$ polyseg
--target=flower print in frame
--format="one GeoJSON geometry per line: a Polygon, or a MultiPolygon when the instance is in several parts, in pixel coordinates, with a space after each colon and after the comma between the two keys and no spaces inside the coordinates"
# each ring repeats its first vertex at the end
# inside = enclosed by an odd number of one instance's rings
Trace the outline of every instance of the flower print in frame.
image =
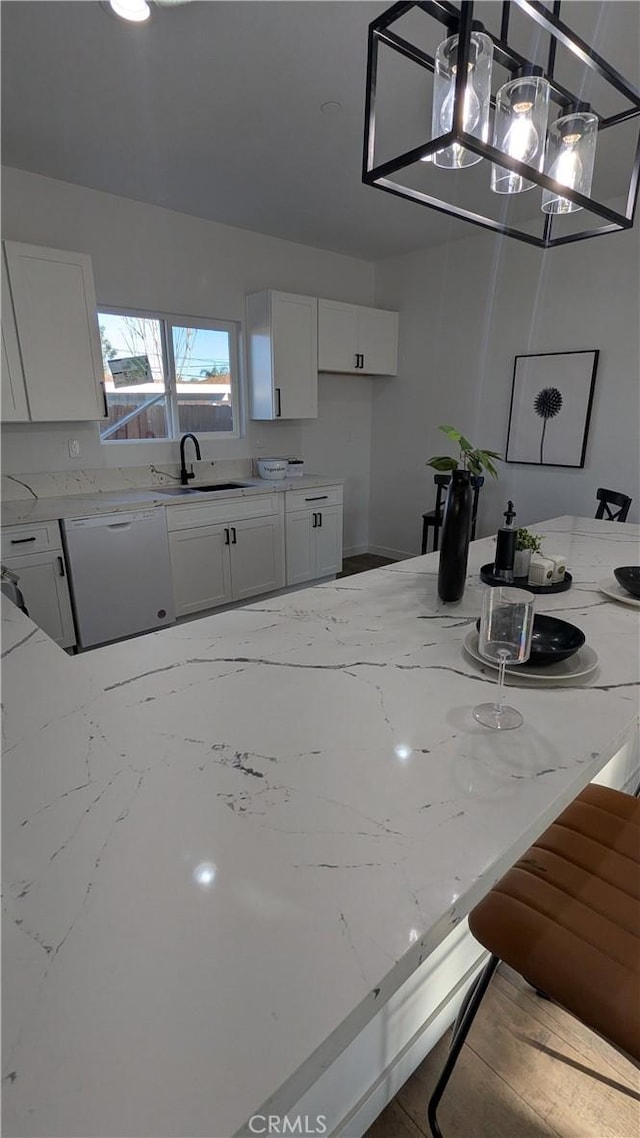
{"type": "Polygon", "coordinates": [[[584,467],[589,426],[599,354],[597,349],[515,356],[505,462],[549,466],[584,467]]]}

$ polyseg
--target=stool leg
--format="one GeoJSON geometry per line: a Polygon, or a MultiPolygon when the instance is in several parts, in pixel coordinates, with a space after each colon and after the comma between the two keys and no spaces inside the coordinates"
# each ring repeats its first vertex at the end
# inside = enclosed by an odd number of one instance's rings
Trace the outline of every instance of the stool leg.
{"type": "Polygon", "coordinates": [[[456,1020],[446,1061],[428,1104],[427,1117],[433,1138],[442,1138],[442,1133],[439,1127],[436,1116],[438,1107],[480,1005],[499,962],[499,958],[492,955],[477,981],[467,994],[456,1020]]]}
{"type": "Polygon", "coordinates": [[[549,996],[544,992],[540,989],[534,987],[535,994],[540,998],[547,1001],[551,1002],[549,996]]]}
{"type": "Polygon", "coordinates": [[[423,522],[421,555],[425,555],[427,551],[428,531],[428,526],[426,518],[423,522]]]}

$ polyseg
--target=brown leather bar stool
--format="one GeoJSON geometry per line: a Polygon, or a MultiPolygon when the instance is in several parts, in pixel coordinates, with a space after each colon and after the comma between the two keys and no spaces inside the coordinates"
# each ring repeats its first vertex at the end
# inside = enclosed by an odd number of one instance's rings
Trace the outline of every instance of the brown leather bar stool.
{"type": "Polygon", "coordinates": [[[433,1138],[443,1138],[436,1117],[437,1109],[483,996],[500,961],[505,961],[535,988],[553,1000],[637,1063],[640,1057],[640,800],[612,789],[593,785],[587,787],[474,909],[468,921],[473,934],[492,956],[467,996],[456,1021],[447,1060],[428,1105],[428,1119],[433,1138]]]}

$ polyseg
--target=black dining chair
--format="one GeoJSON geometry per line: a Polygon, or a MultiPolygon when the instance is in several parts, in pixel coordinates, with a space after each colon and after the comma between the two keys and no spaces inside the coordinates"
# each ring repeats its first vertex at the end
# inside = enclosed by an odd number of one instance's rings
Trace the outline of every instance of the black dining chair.
{"type": "Polygon", "coordinates": [[[603,488],[598,488],[596,495],[599,504],[594,518],[614,521],[625,522],[632,502],[632,498],[622,493],[603,488]]]}
{"type": "MultiPolygon", "coordinates": [[[[433,527],[433,551],[438,550],[439,530],[442,524],[444,512],[444,505],[446,498],[446,491],[451,479],[451,474],[435,474],[434,479],[436,486],[436,502],[433,510],[423,513],[423,521],[421,553],[425,554],[427,549],[429,529],[433,527]]],[[[471,530],[471,541],[475,538],[479,493],[484,481],[484,476],[471,475],[471,483],[473,494],[471,530]]]]}

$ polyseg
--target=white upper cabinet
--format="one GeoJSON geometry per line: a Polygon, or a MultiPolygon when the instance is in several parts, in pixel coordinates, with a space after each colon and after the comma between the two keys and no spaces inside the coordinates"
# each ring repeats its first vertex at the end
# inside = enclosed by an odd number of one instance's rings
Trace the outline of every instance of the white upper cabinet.
{"type": "Polygon", "coordinates": [[[399,318],[397,312],[320,299],[318,303],[318,370],[346,374],[396,375],[397,371],[398,335],[399,318]]]}
{"type": "Polygon", "coordinates": [[[30,419],[24,376],[13,311],[5,261],[2,256],[2,335],[1,408],[3,421],[12,422],[24,422],[30,419]]]}
{"type": "Polygon", "coordinates": [[[247,327],[250,389],[250,418],[262,420],[317,418],[317,298],[268,290],[247,297],[247,327]]]}
{"type": "Polygon", "coordinates": [[[6,262],[28,403],[30,420],[43,422],[105,419],[102,360],[91,259],[88,255],[55,250],[8,241],[5,245],[6,262]]]}

